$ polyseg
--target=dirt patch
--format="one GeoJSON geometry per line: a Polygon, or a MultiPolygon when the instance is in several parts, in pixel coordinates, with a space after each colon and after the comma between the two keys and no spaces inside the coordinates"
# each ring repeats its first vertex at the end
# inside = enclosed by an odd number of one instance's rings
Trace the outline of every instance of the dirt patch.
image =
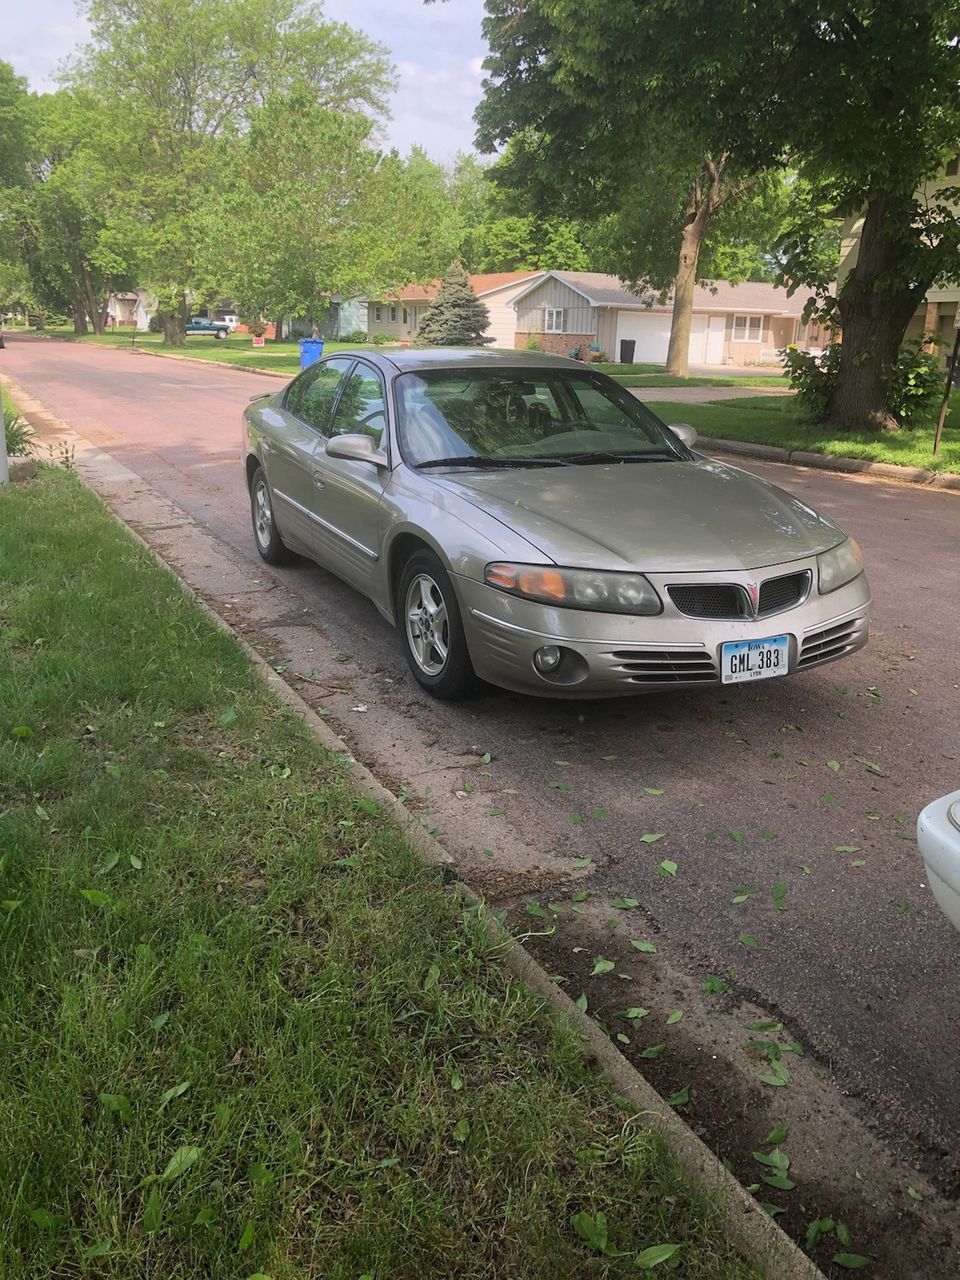
{"type": "Polygon", "coordinates": [[[777,1221],[802,1244],[812,1221],[827,1218],[843,1224],[852,1240],[848,1247],[831,1231],[810,1253],[828,1276],[850,1274],[830,1261],[835,1253],[846,1251],[874,1257],[876,1263],[863,1273],[891,1280],[957,1280],[960,1219],[955,1200],[944,1198],[922,1174],[901,1164],[830,1084],[829,1065],[814,1061],[778,1016],[743,999],[723,975],[712,975],[730,989],[709,995],[675,967],[639,909],[617,909],[597,898],[579,903],[555,892],[550,900],[498,901],[508,909],[508,922],[547,971],[556,975],[571,998],[587,997],[587,1012],[606,1030],[624,1055],[664,1097],[690,1097],[677,1111],[745,1186],[758,1185],[756,1198],[778,1208],[777,1221]],[[775,1146],[765,1140],[780,1125],[790,1131],[778,1148],[789,1158],[790,1191],[772,1187],[762,1181],[778,1171],[758,1162],[753,1154],[770,1155],[775,1146]],[[789,1081],[779,1087],[762,1082],[772,1065],[764,1044],[777,1044],[789,1081]],[[655,945],[656,952],[644,954],[631,945],[631,939],[655,945]],[[647,1009],[645,1016],[625,1017],[625,1013],[647,1009]]]}

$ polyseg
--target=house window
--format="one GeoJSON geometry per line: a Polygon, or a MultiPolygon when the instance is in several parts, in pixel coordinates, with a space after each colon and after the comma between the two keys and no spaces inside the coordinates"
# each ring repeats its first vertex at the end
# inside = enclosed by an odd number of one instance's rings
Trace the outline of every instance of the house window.
{"type": "Polygon", "coordinates": [[[402,310],[402,320],[404,325],[408,325],[408,310],[405,306],[402,310]]]}
{"type": "Polygon", "coordinates": [[[376,305],[374,309],[375,320],[378,322],[382,322],[382,308],[380,305],[376,305]]]}
{"type": "Polygon", "coordinates": [[[563,309],[557,309],[545,308],[544,332],[551,333],[560,333],[564,332],[565,324],[565,313],[563,309]]]}
{"type": "Polygon", "coordinates": [[[390,306],[390,321],[396,323],[398,316],[398,311],[396,306],[390,306]]]}
{"type": "Polygon", "coordinates": [[[761,342],[764,336],[764,316],[734,316],[733,341],[740,341],[761,342]]]}

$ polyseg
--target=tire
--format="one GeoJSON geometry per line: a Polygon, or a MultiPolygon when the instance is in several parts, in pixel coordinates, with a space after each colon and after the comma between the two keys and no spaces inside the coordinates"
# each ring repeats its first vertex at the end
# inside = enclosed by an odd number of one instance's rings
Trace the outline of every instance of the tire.
{"type": "Polygon", "coordinates": [[[274,565],[289,563],[294,555],[283,542],[274,517],[272,496],[270,492],[265,473],[261,466],[256,467],[250,483],[251,515],[255,543],[259,554],[266,563],[274,565]]]}
{"type": "Polygon", "coordinates": [[[215,332],[215,340],[225,340],[228,336],[228,330],[224,329],[217,329],[215,332]]]}
{"type": "Polygon", "coordinates": [[[480,684],[470,661],[459,607],[451,579],[437,556],[425,548],[415,553],[404,565],[399,576],[397,593],[400,634],[407,662],[417,683],[435,698],[446,701],[462,699],[476,692],[480,684]]]}

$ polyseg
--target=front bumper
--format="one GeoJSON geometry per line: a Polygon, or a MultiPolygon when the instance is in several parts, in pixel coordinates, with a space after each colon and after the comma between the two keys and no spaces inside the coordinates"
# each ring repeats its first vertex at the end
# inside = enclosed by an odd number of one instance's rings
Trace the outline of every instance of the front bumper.
{"type": "Polygon", "coordinates": [[[954,927],[960,930],[960,830],[950,815],[951,807],[960,803],[960,791],[955,791],[927,805],[919,816],[917,826],[918,843],[928,876],[930,886],[939,905],[954,927]]]}
{"type": "Polygon", "coordinates": [[[655,617],[638,617],[570,609],[529,602],[463,576],[455,577],[472,664],[480,678],[507,689],[546,697],[579,698],[628,695],[721,683],[720,653],[723,643],[786,634],[789,639],[789,674],[807,670],[854,652],[867,644],[871,594],[864,574],[824,597],[813,587],[807,598],[794,607],[754,619],[710,619],[685,616],[674,607],[665,587],[682,582],[741,583],[810,568],[816,584],[816,560],[805,560],[746,573],[647,575],[664,602],[664,613],[655,617]],[[533,654],[545,645],[557,645],[574,656],[551,677],[536,671],[533,654]]]}

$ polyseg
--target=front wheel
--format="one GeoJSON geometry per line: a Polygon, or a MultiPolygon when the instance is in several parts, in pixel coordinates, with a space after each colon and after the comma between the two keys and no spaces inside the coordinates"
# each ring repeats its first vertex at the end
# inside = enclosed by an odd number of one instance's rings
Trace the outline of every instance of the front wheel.
{"type": "Polygon", "coordinates": [[[414,678],[428,693],[441,700],[457,700],[475,692],[479,684],[469,657],[459,607],[450,577],[436,555],[426,549],[413,555],[401,572],[397,592],[400,609],[400,628],[405,654],[414,678]]]}
{"type": "Polygon", "coordinates": [[[262,559],[269,564],[277,565],[289,562],[293,555],[283,542],[275,521],[271,495],[263,467],[257,466],[252,477],[250,489],[252,523],[257,549],[262,559]]]}
{"type": "Polygon", "coordinates": [[[218,329],[215,333],[215,340],[225,340],[228,335],[228,331],[224,329],[218,329]]]}

